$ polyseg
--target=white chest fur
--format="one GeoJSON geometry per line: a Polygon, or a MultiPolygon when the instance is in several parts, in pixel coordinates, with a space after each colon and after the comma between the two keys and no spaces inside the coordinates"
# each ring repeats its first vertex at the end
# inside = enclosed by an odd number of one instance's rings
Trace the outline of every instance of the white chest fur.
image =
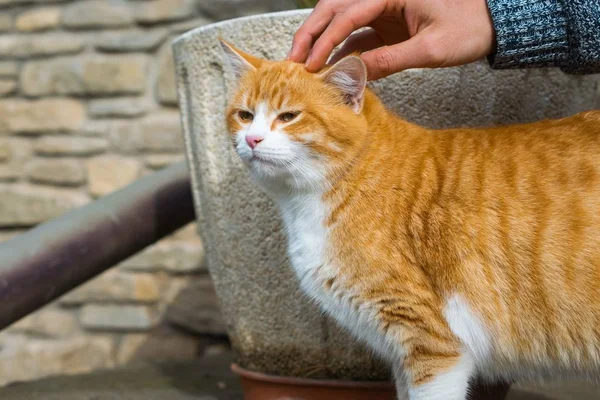
{"type": "Polygon", "coordinates": [[[316,299],[320,298],[322,295],[318,281],[326,263],[327,231],[324,222],[326,214],[326,209],[319,194],[308,193],[303,195],[297,194],[280,198],[279,203],[287,232],[288,240],[288,251],[292,265],[301,283],[303,289],[312,297],[316,299]]]}
{"type": "Polygon", "coordinates": [[[321,308],[361,340],[367,343],[382,356],[394,361],[401,357],[403,351],[397,348],[397,338],[392,337],[393,332],[382,333],[375,309],[369,304],[362,304],[356,300],[360,291],[360,287],[349,287],[343,284],[344,280],[343,267],[331,254],[329,235],[325,222],[328,213],[327,206],[321,201],[321,194],[296,195],[278,199],[288,236],[288,245],[290,260],[304,292],[319,304],[321,308]],[[332,277],[337,282],[332,285],[325,283],[332,277]]]}

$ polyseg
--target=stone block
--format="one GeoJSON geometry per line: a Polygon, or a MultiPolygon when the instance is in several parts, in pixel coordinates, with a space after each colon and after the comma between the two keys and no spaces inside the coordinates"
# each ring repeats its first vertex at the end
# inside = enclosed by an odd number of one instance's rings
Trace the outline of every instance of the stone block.
{"type": "Polygon", "coordinates": [[[7,13],[3,13],[5,14],[0,14],[0,32],[5,32],[11,30],[13,26],[13,16],[7,13]]]}
{"type": "Polygon", "coordinates": [[[220,310],[219,303],[215,294],[212,283],[207,277],[191,280],[173,282],[172,287],[168,295],[170,299],[165,313],[165,317],[168,322],[187,331],[200,335],[212,334],[213,335],[225,335],[225,324],[220,310]]]}
{"type": "Polygon", "coordinates": [[[107,125],[107,134],[111,149],[116,152],[123,154],[137,154],[143,146],[143,139],[140,130],[140,119],[132,119],[130,120],[110,121],[107,125]]]}
{"type": "Polygon", "coordinates": [[[165,152],[170,151],[183,151],[183,137],[181,133],[181,123],[178,111],[164,111],[151,114],[145,117],[140,123],[140,132],[141,137],[140,150],[147,151],[165,152]]]}
{"type": "Polygon", "coordinates": [[[60,132],[67,132],[77,130],[82,124],[85,117],[85,109],[82,104],[78,101],[70,99],[50,99],[36,100],[8,99],[6,100],[0,100],[0,134],[29,133],[37,134],[41,133],[60,132]]]}
{"type": "Polygon", "coordinates": [[[61,17],[60,8],[56,7],[44,7],[42,8],[35,8],[24,12],[18,15],[15,22],[16,29],[23,32],[33,32],[53,29],[59,26],[61,17]]]}
{"type": "Polygon", "coordinates": [[[79,374],[114,366],[114,344],[111,339],[100,337],[79,337],[51,340],[28,338],[17,336],[4,341],[0,356],[0,386],[10,382],[37,379],[51,375],[66,374],[79,374]]]}
{"type": "Polygon", "coordinates": [[[155,154],[153,155],[149,155],[145,157],[145,165],[149,168],[155,170],[159,170],[181,161],[184,159],[184,155],[162,154],[155,154]]]}
{"type": "Polygon", "coordinates": [[[12,34],[0,36],[0,57],[5,58],[26,58],[38,56],[47,56],[61,54],[71,54],[80,52],[83,49],[85,42],[83,38],[69,34],[63,33],[38,33],[40,34],[20,35],[14,35],[12,34]]]}
{"type": "Polygon", "coordinates": [[[129,5],[122,1],[118,0],[87,0],[73,3],[67,6],[64,10],[62,21],[67,28],[81,29],[100,28],[110,28],[127,26],[132,24],[133,20],[131,9],[129,5]]]}
{"type": "Polygon", "coordinates": [[[135,94],[143,92],[146,86],[146,81],[148,66],[148,61],[146,56],[135,54],[130,54],[126,56],[99,56],[87,58],[82,61],[82,75],[84,91],[89,94],[135,94]]]}
{"type": "Polygon", "coordinates": [[[160,289],[159,280],[154,275],[141,273],[139,274],[127,273],[120,271],[112,270],[101,275],[68,293],[59,300],[59,303],[65,305],[79,305],[85,303],[112,303],[116,302],[125,303],[150,303],[157,302],[160,298],[160,289]]]}
{"type": "Polygon", "coordinates": [[[39,187],[34,187],[27,185],[18,184],[14,185],[6,185],[0,186],[0,227],[24,227],[31,226],[60,215],[70,210],[81,206],[89,202],[89,197],[82,193],[69,190],[39,187]]]}
{"type": "Polygon", "coordinates": [[[22,177],[24,169],[24,164],[30,159],[32,154],[31,147],[31,141],[25,138],[5,137],[0,140],[0,161],[5,162],[6,163],[0,164],[0,182],[10,182],[18,180],[22,177]]]}
{"type": "Polygon", "coordinates": [[[183,149],[183,138],[181,134],[181,125],[177,111],[158,111],[147,115],[143,119],[139,119],[130,121],[115,121],[111,123],[108,132],[110,144],[113,149],[121,153],[158,152],[162,153],[171,152],[181,152],[183,149]]]}
{"type": "Polygon", "coordinates": [[[19,69],[17,62],[13,61],[0,61],[0,77],[13,77],[18,75],[19,69]]]}
{"type": "Polygon", "coordinates": [[[84,125],[79,131],[82,136],[89,137],[96,137],[107,138],[114,121],[104,120],[88,120],[84,125]]]}
{"type": "Polygon", "coordinates": [[[203,352],[203,356],[207,357],[210,356],[218,356],[226,353],[230,351],[230,347],[225,344],[214,344],[216,345],[211,345],[206,347],[203,352]]]}
{"type": "Polygon", "coordinates": [[[29,160],[33,154],[32,145],[32,140],[29,138],[13,137],[3,138],[3,139],[9,146],[11,150],[11,160],[15,160],[23,162],[29,160]]]}
{"type": "Polygon", "coordinates": [[[123,187],[131,183],[139,177],[141,170],[141,164],[136,160],[113,155],[95,157],[87,162],[89,191],[94,196],[103,196],[123,187]]]}
{"type": "Polygon", "coordinates": [[[9,79],[0,79],[0,96],[5,96],[13,94],[16,90],[17,86],[17,82],[15,80],[9,79]]]}
{"type": "Polygon", "coordinates": [[[0,0],[0,6],[4,6],[19,5],[34,3],[52,3],[57,1],[55,0],[0,0]]]}
{"type": "Polygon", "coordinates": [[[35,153],[39,155],[54,157],[69,156],[87,156],[99,154],[105,152],[108,147],[107,139],[99,138],[76,137],[70,136],[46,136],[36,140],[34,147],[35,153]]]}
{"type": "Polygon", "coordinates": [[[27,138],[11,137],[2,137],[0,140],[0,161],[14,161],[20,164],[29,160],[32,155],[32,149],[31,140],[27,138]]]}
{"type": "Polygon", "coordinates": [[[83,184],[86,179],[86,173],[84,165],[80,161],[71,159],[37,159],[28,163],[26,167],[28,177],[31,182],[63,186],[77,186],[83,184]]]}
{"type": "Polygon", "coordinates": [[[21,75],[21,86],[24,93],[30,96],[53,95],[108,95],[135,94],[143,92],[146,86],[148,63],[147,56],[139,54],[131,54],[126,56],[120,55],[89,55],[72,58],[60,58],[49,60],[31,61],[26,64],[21,75]]]}
{"type": "Polygon", "coordinates": [[[185,19],[195,15],[198,2],[191,0],[152,0],[145,2],[140,2],[136,11],[135,16],[136,20],[141,23],[150,24],[185,19]]]}
{"type": "Polygon", "coordinates": [[[122,269],[134,271],[154,271],[161,270],[173,274],[185,274],[196,273],[206,271],[204,260],[204,250],[200,241],[190,242],[168,240],[157,243],[125,261],[121,265],[122,269]]]}
{"type": "Polygon", "coordinates": [[[146,306],[134,305],[98,304],[85,304],[80,311],[79,320],[82,327],[88,330],[95,331],[146,331],[152,329],[158,322],[157,315],[155,311],[146,306]]]}
{"type": "Polygon", "coordinates": [[[220,21],[237,17],[240,17],[269,12],[296,9],[297,7],[296,1],[292,0],[222,0],[218,1],[202,1],[198,3],[202,15],[206,15],[215,20],[220,21]]]}
{"type": "Polygon", "coordinates": [[[14,163],[9,164],[4,164],[0,165],[0,182],[14,182],[19,180],[22,176],[22,170],[21,166],[14,163]]]}
{"type": "Polygon", "coordinates": [[[198,340],[191,336],[179,334],[167,333],[161,333],[159,334],[128,334],[123,337],[118,348],[117,359],[118,364],[167,362],[172,361],[190,360],[196,358],[198,354],[198,340]]]}
{"type": "Polygon", "coordinates": [[[7,139],[6,138],[2,138],[1,140],[0,138],[0,162],[4,162],[10,159],[11,158],[12,150],[10,145],[7,139]]]}
{"type": "Polygon", "coordinates": [[[155,49],[163,42],[169,32],[165,29],[155,29],[153,30],[132,30],[108,32],[101,34],[96,41],[96,48],[103,51],[112,52],[123,52],[146,51],[150,51],[155,49]]]}
{"type": "Polygon", "coordinates": [[[200,16],[200,17],[172,24],[169,27],[170,31],[174,33],[183,33],[193,29],[213,23],[214,21],[208,18],[200,16]]]}
{"type": "Polygon", "coordinates": [[[174,240],[181,240],[191,242],[195,242],[200,240],[198,233],[198,227],[197,223],[193,222],[186,225],[185,227],[181,228],[172,234],[170,238],[174,240]]]}
{"type": "Polygon", "coordinates": [[[128,97],[124,98],[112,98],[92,100],[89,104],[88,113],[92,116],[97,118],[116,117],[136,117],[145,114],[152,106],[149,100],[144,98],[135,98],[128,97]]]}
{"type": "Polygon", "coordinates": [[[177,105],[177,91],[175,85],[175,72],[173,56],[170,43],[168,43],[160,50],[158,57],[158,72],[155,84],[155,96],[160,103],[167,105],[177,105]]]}
{"type": "Polygon", "coordinates": [[[36,312],[25,317],[9,327],[8,331],[39,337],[53,338],[66,337],[76,332],[78,328],[78,324],[75,316],[72,312],[55,308],[44,308],[36,312]]]}

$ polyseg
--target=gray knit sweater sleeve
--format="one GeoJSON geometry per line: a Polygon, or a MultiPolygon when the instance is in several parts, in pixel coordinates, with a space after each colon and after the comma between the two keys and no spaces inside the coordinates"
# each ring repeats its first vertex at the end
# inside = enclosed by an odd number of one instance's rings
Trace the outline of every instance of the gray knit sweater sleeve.
{"type": "Polygon", "coordinates": [[[515,68],[556,66],[568,73],[582,74],[589,73],[600,73],[600,0],[487,0],[496,32],[497,50],[489,59],[492,68],[515,68]]]}

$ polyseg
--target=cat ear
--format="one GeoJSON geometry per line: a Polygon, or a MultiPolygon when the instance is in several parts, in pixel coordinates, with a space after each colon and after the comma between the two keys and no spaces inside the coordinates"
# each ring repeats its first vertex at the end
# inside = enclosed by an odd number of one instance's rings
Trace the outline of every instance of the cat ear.
{"type": "Polygon", "coordinates": [[[340,90],[343,94],[347,104],[352,107],[353,111],[358,114],[362,110],[367,79],[367,71],[364,63],[358,56],[349,56],[340,60],[330,68],[320,74],[325,83],[333,86],[340,90]]]}
{"type": "Polygon", "coordinates": [[[238,79],[247,72],[258,69],[262,61],[258,58],[252,56],[236,48],[231,44],[220,38],[219,40],[223,50],[226,59],[232,68],[235,75],[238,79]]]}

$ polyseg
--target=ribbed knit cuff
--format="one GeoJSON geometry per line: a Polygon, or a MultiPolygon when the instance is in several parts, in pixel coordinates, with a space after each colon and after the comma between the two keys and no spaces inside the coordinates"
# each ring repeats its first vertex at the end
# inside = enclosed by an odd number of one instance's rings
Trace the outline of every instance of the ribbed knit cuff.
{"type": "Polygon", "coordinates": [[[568,41],[568,35],[567,12],[559,0],[487,0],[496,33],[497,48],[496,52],[488,57],[491,66],[498,69],[534,67],[563,66],[567,59],[569,50],[568,41]]]}

